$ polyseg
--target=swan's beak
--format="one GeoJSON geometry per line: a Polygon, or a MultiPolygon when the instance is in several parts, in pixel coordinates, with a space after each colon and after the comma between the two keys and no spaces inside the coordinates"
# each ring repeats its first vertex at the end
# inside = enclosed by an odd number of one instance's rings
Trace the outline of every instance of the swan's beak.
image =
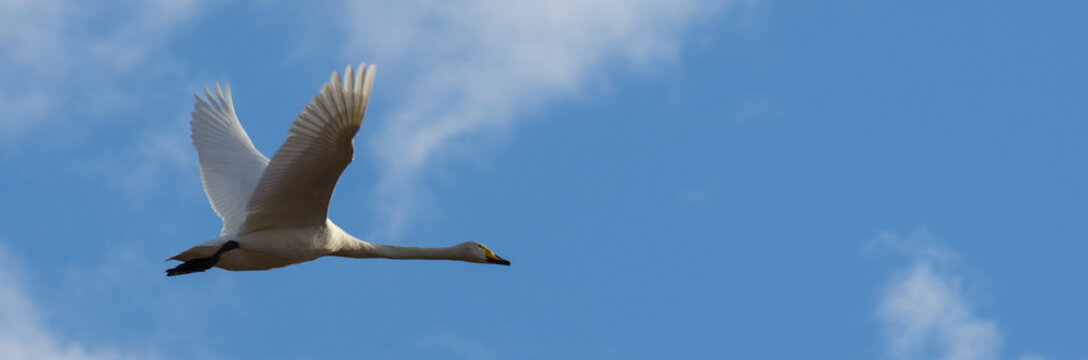
{"type": "Polygon", "coordinates": [[[496,256],[495,258],[488,258],[487,262],[493,264],[497,264],[509,266],[511,264],[510,261],[500,258],[496,256]]]}
{"type": "Polygon", "coordinates": [[[510,261],[503,259],[492,252],[491,251],[487,251],[486,253],[487,257],[487,263],[504,265],[508,266],[511,264],[510,261]]]}

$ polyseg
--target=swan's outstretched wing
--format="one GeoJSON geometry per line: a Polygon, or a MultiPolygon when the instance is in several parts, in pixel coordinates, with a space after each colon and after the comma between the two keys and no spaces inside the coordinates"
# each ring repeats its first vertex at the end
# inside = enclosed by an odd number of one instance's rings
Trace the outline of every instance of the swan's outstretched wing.
{"type": "Polygon", "coordinates": [[[275,154],[262,175],[247,205],[247,217],[239,233],[243,234],[273,227],[290,228],[325,224],[329,202],[338,178],[354,156],[353,137],[361,126],[367,105],[374,77],[374,65],[365,68],[360,65],[358,74],[354,73],[351,65],[346,68],[343,83],[339,74],[334,72],[331,79],[304,109],[290,129],[285,143],[275,154]]]}
{"type": "Polygon", "coordinates": [[[214,210],[222,219],[224,223],[221,234],[236,233],[246,219],[246,205],[269,161],[266,157],[256,150],[237,118],[232,102],[229,83],[224,92],[217,84],[214,97],[209,88],[204,88],[206,99],[196,96],[191,125],[193,143],[198,152],[198,161],[205,192],[214,210]]]}

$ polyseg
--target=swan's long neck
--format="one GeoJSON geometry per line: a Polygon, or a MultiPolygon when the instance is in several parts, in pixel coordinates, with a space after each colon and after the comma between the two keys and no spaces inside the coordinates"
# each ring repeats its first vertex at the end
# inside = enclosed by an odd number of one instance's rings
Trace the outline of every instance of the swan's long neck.
{"type": "Polygon", "coordinates": [[[383,244],[377,244],[365,242],[357,239],[353,239],[346,242],[344,246],[338,251],[331,254],[335,256],[359,258],[413,259],[448,260],[464,260],[453,247],[413,247],[383,244]]]}

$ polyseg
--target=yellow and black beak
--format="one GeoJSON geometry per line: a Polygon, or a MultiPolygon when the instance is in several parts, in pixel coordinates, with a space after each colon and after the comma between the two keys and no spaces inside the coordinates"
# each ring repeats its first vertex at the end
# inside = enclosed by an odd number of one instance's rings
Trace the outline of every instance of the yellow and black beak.
{"type": "Polygon", "coordinates": [[[504,259],[498,256],[493,252],[489,249],[485,249],[486,259],[487,263],[494,264],[504,265],[508,266],[511,264],[510,261],[504,259]]]}

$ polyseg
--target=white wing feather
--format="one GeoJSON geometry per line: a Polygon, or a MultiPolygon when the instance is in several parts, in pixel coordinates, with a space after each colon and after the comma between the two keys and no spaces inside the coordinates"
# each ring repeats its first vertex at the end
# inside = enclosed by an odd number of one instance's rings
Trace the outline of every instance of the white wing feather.
{"type": "Polygon", "coordinates": [[[324,225],[327,218],[328,204],[340,174],[353,159],[354,153],[353,137],[361,126],[369,98],[375,69],[373,65],[365,68],[360,65],[358,74],[354,73],[351,66],[347,67],[343,81],[338,73],[333,73],[330,80],[304,109],[290,129],[285,143],[275,154],[260,178],[248,202],[244,224],[238,233],[243,234],[274,227],[287,228],[324,225]]]}
{"type": "Polygon", "coordinates": [[[214,97],[208,88],[204,88],[206,100],[197,95],[191,122],[192,136],[193,143],[198,152],[198,161],[205,192],[213,208],[223,221],[222,235],[238,232],[246,217],[246,205],[269,161],[266,157],[256,150],[237,118],[232,102],[229,83],[224,91],[217,85],[214,97]]]}

